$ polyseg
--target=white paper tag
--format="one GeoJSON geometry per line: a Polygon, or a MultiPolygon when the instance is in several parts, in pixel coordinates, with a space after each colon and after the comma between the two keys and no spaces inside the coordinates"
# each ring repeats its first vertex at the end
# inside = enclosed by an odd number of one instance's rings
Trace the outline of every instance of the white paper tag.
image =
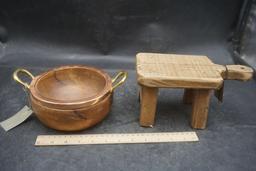
{"type": "Polygon", "coordinates": [[[27,106],[24,106],[21,110],[11,117],[7,119],[4,121],[0,122],[0,126],[6,131],[8,131],[17,126],[23,122],[31,115],[32,115],[33,111],[27,106]]]}

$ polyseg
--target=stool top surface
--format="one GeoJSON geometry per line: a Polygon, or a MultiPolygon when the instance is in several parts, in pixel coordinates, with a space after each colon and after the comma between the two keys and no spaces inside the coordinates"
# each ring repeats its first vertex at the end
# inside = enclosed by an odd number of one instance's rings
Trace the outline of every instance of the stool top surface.
{"type": "Polygon", "coordinates": [[[138,83],[150,87],[158,87],[181,88],[196,88],[215,89],[219,89],[223,83],[223,79],[221,75],[225,69],[226,70],[225,66],[215,64],[206,56],[184,55],[170,54],[148,53],[138,53],[136,56],[136,61],[137,77],[138,83]]]}

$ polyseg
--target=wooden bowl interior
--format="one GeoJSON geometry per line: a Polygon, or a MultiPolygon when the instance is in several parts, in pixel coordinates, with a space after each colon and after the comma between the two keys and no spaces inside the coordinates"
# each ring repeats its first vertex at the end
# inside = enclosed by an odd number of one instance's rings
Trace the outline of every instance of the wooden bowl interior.
{"type": "Polygon", "coordinates": [[[44,98],[58,101],[69,102],[79,101],[79,100],[92,98],[98,95],[105,88],[106,84],[106,79],[103,74],[102,74],[96,70],[84,68],[65,68],[67,69],[56,70],[49,72],[41,77],[37,82],[35,87],[38,93],[44,98]]]}

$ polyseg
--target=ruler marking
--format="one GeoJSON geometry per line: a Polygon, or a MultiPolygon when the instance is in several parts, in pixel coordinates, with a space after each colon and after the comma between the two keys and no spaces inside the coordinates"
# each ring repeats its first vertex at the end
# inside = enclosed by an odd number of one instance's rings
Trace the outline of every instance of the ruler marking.
{"type": "Polygon", "coordinates": [[[39,135],[36,140],[35,144],[36,146],[67,145],[72,145],[93,144],[123,144],[144,143],[157,143],[178,142],[192,142],[197,141],[199,140],[196,133],[194,132],[175,132],[173,133],[145,133],[123,134],[104,134],[72,135],[67,136],[65,135],[39,135]]]}

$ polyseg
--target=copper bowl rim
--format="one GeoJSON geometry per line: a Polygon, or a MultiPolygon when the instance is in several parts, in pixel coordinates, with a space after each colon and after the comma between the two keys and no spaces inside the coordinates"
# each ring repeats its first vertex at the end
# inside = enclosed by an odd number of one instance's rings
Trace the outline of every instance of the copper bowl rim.
{"type": "Polygon", "coordinates": [[[110,93],[112,93],[112,84],[110,76],[105,72],[97,68],[87,66],[75,65],[70,65],[66,66],[63,66],[52,69],[41,74],[35,77],[30,84],[29,90],[32,97],[41,104],[49,107],[61,109],[71,109],[84,107],[96,104],[97,103],[103,99],[110,93]],[[100,75],[105,79],[105,84],[103,89],[99,92],[96,95],[72,101],[66,102],[63,100],[50,99],[43,96],[40,92],[37,87],[38,84],[44,77],[53,72],[69,69],[73,69],[76,68],[88,70],[89,70],[99,74],[100,75]]]}

